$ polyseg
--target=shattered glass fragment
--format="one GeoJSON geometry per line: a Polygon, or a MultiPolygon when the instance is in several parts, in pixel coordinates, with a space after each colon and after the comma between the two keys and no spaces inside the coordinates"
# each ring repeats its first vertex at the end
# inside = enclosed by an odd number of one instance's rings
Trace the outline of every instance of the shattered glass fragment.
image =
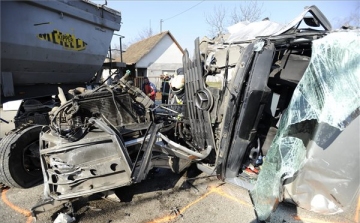
{"type": "Polygon", "coordinates": [[[268,219],[277,202],[282,200],[284,190],[283,185],[288,183],[286,190],[295,203],[304,208],[322,213],[337,213],[349,206],[351,201],[356,198],[359,187],[359,160],[350,157],[359,157],[359,128],[358,123],[360,111],[360,31],[349,31],[332,33],[321,39],[313,41],[313,48],[311,61],[301,80],[295,90],[291,102],[281,119],[279,128],[267,155],[255,186],[251,194],[259,220],[264,220],[268,219]],[[286,178],[293,178],[290,183],[286,182],[286,178]]]}
{"type": "Polygon", "coordinates": [[[261,41],[257,42],[254,46],[254,51],[257,52],[262,50],[265,44],[265,42],[264,41],[261,41]]]}

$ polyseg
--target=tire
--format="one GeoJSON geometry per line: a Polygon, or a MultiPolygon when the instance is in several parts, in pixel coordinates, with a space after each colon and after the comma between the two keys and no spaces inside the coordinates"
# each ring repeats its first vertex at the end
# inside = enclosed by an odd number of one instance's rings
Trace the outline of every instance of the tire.
{"type": "Polygon", "coordinates": [[[0,141],[0,182],[9,187],[24,188],[29,188],[39,183],[43,179],[40,162],[39,149],[39,134],[42,128],[42,126],[37,125],[14,131],[0,141]]]}

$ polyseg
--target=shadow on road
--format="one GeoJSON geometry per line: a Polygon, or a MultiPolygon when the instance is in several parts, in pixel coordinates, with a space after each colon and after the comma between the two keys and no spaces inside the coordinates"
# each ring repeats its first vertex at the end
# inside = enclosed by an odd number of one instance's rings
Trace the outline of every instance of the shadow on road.
{"type": "Polygon", "coordinates": [[[297,208],[297,206],[293,204],[282,202],[281,202],[276,209],[271,214],[269,218],[265,221],[260,221],[255,210],[254,209],[255,213],[257,219],[255,219],[249,223],[296,223],[300,223],[304,222],[298,217],[297,208]]]}
{"type": "Polygon", "coordinates": [[[192,166],[183,172],[179,174],[174,174],[171,170],[167,169],[163,169],[157,168],[150,171],[148,175],[147,179],[138,184],[123,187],[115,189],[115,193],[121,202],[131,202],[134,195],[147,193],[149,192],[162,191],[170,189],[178,190],[179,189],[189,189],[192,187],[194,187],[192,183],[195,181],[196,177],[203,173],[194,166],[192,166]]]}
{"type": "MultiPolygon", "coordinates": [[[[108,207],[103,209],[101,208],[91,207],[91,203],[102,200],[103,194],[99,193],[86,197],[79,198],[72,203],[73,210],[76,216],[77,221],[81,220],[86,215],[87,219],[89,214],[97,211],[101,211],[101,215],[105,215],[110,212],[118,209],[122,206],[135,205],[139,202],[133,200],[135,195],[150,194],[141,198],[141,203],[154,199],[157,199],[165,193],[175,193],[180,190],[197,189],[193,184],[196,179],[202,172],[195,167],[197,166],[191,166],[179,174],[173,173],[171,170],[158,168],[151,170],[148,175],[146,180],[136,184],[115,189],[114,191],[120,202],[115,202],[108,207]]],[[[70,211],[69,208],[63,208],[52,215],[53,220],[55,219],[59,212],[65,213],[70,211]]],[[[129,213],[123,213],[124,216],[118,216],[123,217],[131,214],[129,213]]]]}

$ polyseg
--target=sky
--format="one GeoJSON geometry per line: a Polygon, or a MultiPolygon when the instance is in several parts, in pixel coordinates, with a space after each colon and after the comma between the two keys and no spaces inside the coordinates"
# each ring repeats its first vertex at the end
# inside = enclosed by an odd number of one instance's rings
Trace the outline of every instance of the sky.
{"type": "MultiPolygon", "coordinates": [[[[206,16],[211,14],[216,7],[222,7],[228,10],[229,14],[236,6],[237,8],[242,1],[211,1],[207,0],[203,1],[131,1],[107,0],[107,6],[121,12],[122,16],[122,23],[120,31],[114,33],[124,36],[123,43],[127,43],[134,42],[141,32],[151,26],[154,35],[160,32],[160,19],[164,20],[162,24],[162,31],[169,30],[174,37],[183,49],[188,49],[191,53],[194,48],[194,40],[198,37],[210,36],[209,27],[206,21],[206,16]]],[[[328,19],[333,26],[339,26],[339,21],[354,11],[357,5],[356,1],[258,1],[262,6],[263,12],[261,18],[267,17],[272,21],[284,24],[289,22],[302,12],[305,6],[316,5],[328,19]]],[[[119,37],[113,36],[112,45],[119,44],[119,37]]],[[[103,4],[106,0],[92,1],[98,4],[103,4]]]]}

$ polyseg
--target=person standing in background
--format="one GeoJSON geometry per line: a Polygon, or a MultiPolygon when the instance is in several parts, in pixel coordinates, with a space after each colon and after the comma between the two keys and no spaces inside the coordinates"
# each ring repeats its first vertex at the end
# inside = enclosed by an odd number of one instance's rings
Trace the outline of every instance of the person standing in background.
{"type": "Polygon", "coordinates": [[[144,77],[144,82],[142,86],[142,91],[149,97],[150,97],[151,100],[155,101],[156,93],[156,89],[154,89],[153,84],[149,81],[148,77],[144,77]]]}
{"type": "Polygon", "coordinates": [[[170,77],[166,74],[168,73],[164,73],[164,77],[162,82],[160,90],[162,94],[162,104],[168,104],[169,93],[170,89],[170,77]]]}

